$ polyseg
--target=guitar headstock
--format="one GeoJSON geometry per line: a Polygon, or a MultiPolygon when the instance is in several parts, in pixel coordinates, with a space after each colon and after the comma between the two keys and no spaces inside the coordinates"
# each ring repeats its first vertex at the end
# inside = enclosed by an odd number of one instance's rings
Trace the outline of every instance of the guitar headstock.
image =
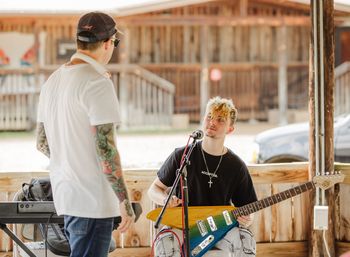
{"type": "Polygon", "coordinates": [[[346,176],[339,171],[337,171],[333,174],[329,174],[323,175],[314,176],[313,181],[316,187],[318,187],[324,190],[325,190],[331,187],[335,184],[342,182],[346,176]]]}

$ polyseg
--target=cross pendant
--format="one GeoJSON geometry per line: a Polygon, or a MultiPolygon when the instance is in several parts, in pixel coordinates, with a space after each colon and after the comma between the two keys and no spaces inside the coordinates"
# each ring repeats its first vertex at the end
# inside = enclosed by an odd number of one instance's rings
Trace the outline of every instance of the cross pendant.
{"type": "Polygon", "coordinates": [[[208,182],[209,186],[210,189],[212,187],[210,186],[214,183],[211,181],[211,178],[208,182]]]}

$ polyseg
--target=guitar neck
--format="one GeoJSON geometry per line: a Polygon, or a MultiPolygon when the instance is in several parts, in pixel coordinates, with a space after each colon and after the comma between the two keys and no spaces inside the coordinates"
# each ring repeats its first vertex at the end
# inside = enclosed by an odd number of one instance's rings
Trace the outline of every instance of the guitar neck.
{"type": "Polygon", "coordinates": [[[236,218],[240,216],[245,216],[263,209],[295,196],[315,188],[315,186],[314,182],[310,181],[303,184],[276,194],[258,201],[245,205],[236,209],[232,211],[234,217],[236,218]]]}

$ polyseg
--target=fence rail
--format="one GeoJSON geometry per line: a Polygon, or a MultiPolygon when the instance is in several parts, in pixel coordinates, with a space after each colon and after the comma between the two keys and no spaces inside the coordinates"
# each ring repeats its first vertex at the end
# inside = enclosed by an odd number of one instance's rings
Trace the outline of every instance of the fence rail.
{"type": "Polygon", "coordinates": [[[23,68],[21,69],[1,69],[0,72],[0,130],[30,130],[34,125],[36,114],[36,105],[40,89],[35,82],[35,73],[33,69],[27,68],[23,68]]]}
{"type": "MultiPolygon", "coordinates": [[[[192,122],[200,122],[200,78],[201,68],[200,64],[185,64],[169,63],[167,64],[145,64],[141,67],[133,64],[123,65],[114,65],[109,66],[120,102],[122,119],[124,127],[129,128],[144,126],[170,126],[173,113],[188,113],[192,122]]],[[[239,120],[269,120],[269,111],[278,108],[278,65],[274,63],[256,63],[229,63],[225,64],[213,63],[209,65],[209,74],[215,69],[221,71],[220,80],[209,79],[209,96],[219,95],[232,98],[239,109],[239,120]]],[[[40,86],[48,76],[58,66],[47,66],[39,69],[40,76],[36,77],[33,69],[0,70],[0,130],[24,130],[32,128],[35,122],[36,108],[40,86]]],[[[303,62],[296,62],[288,64],[288,108],[292,110],[307,110],[308,102],[308,64],[303,62]]],[[[350,61],[342,64],[335,69],[335,115],[350,112],[350,61]]]]}
{"type": "MultiPolygon", "coordinates": [[[[258,242],[257,249],[257,256],[272,257],[282,256],[299,257],[308,256],[308,239],[311,220],[309,194],[305,193],[260,211],[256,213],[252,229],[258,242]]],[[[122,237],[116,230],[113,234],[119,248],[124,241],[125,249],[119,249],[109,256],[150,256],[150,247],[154,237],[153,228],[145,216],[154,206],[147,196],[147,191],[156,175],[156,170],[125,170],[125,178],[132,201],[140,203],[143,209],[143,213],[137,223],[122,237]]],[[[289,163],[283,164],[250,165],[249,168],[259,199],[269,196],[308,181],[308,163],[289,163]]],[[[347,202],[350,191],[350,165],[335,163],[335,170],[342,170],[346,177],[343,183],[336,185],[336,205],[333,211],[335,218],[333,222],[335,225],[336,257],[350,247],[350,207],[347,202]]],[[[0,201],[11,201],[15,193],[20,190],[23,182],[29,182],[31,178],[47,176],[49,171],[33,172],[4,172],[0,173],[0,201]]],[[[12,242],[0,231],[0,251],[12,251],[12,242]]]]}
{"type": "MultiPolygon", "coordinates": [[[[121,116],[123,128],[130,128],[150,126],[158,127],[163,126],[171,126],[173,110],[173,105],[174,85],[152,73],[136,65],[108,65],[121,106],[121,116]]],[[[48,77],[59,66],[48,66],[39,68],[36,73],[34,69],[0,70],[0,130],[30,130],[35,126],[38,97],[40,93],[40,87],[48,77]]]]}
{"type": "MultiPolygon", "coordinates": [[[[220,73],[216,81],[214,77],[209,76],[209,96],[221,95],[220,96],[232,98],[239,110],[239,120],[268,120],[270,110],[278,109],[278,64],[265,62],[251,62],[241,63],[211,63],[209,66],[209,74],[215,70],[220,73]]],[[[186,113],[190,115],[190,120],[196,122],[200,121],[200,83],[201,65],[198,63],[187,64],[169,63],[167,64],[144,64],[142,66],[168,80],[174,83],[176,87],[174,109],[175,113],[186,113]]],[[[308,108],[308,89],[309,79],[308,62],[290,62],[287,69],[288,93],[288,109],[296,111],[306,111],[308,108]]],[[[350,62],[346,62],[339,66],[335,70],[335,115],[350,111],[350,62]]]]}

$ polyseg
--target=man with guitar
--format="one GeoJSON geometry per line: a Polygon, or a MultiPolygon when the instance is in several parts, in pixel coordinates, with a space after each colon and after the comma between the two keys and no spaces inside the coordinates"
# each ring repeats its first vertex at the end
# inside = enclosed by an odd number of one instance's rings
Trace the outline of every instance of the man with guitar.
{"type": "MultiPolygon", "coordinates": [[[[197,143],[190,157],[187,172],[189,202],[188,206],[212,206],[233,205],[239,207],[258,200],[253,185],[252,181],[245,163],[232,151],[224,146],[225,137],[234,131],[234,127],[237,117],[237,111],[231,99],[216,97],[209,100],[203,122],[204,137],[202,141],[197,143]]],[[[148,194],[152,201],[159,205],[164,205],[168,195],[169,189],[172,185],[176,177],[176,170],[180,167],[181,157],[186,148],[182,147],[177,149],[170,155],[157,173],[157,177],[149,189],[148,194]]],[[[180,256],[180,246],[174,239],[173,232],[164,233],[155,241],[155,256],[167,257],[170,256],[180,256]]],[[[224,251],[233,252],[236,250],[234,246],[235,235],[233,230],[237,233],[237,227],[227,233],[214,247],[224,251]]],[[[253,220],[252,214],[244,216],[240,216],[237,220],[240,226],[246,228],[252,224],[253,220]]],[[[167,207],[173,207],[181,205],[181,193],[179,189],[176,189],[176,193],[171,198],[167,207]]],[[[247,256],[255,256],[255,241],[251,251],[247,256]]]]}

